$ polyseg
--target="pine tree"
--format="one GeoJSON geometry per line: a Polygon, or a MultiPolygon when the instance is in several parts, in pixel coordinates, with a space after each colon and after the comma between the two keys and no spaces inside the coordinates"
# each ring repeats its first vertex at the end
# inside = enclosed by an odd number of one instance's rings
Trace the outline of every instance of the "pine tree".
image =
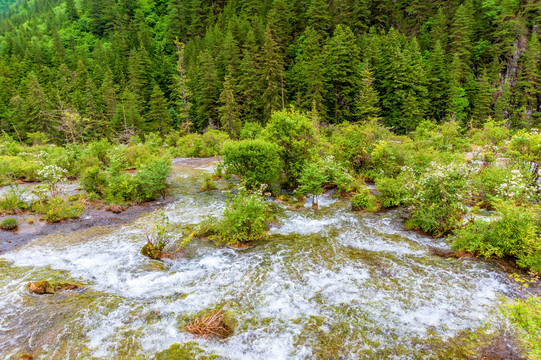
{"type": "Polygon", "coordinates": [[[439,121],[445,117],[445,112],[448,101],[448,88],[449,84],[446,66],[446,57],[443,49],[440,40],[437,40],[433,50],[430,55],[428,70],[428,83],[427,88],[430,99],[429,108],[429,113],[431,117],[439,121]]]}
{"type": "Polygon", "coordinates": [[[492,96],[492,90],[491,85],[489,82],[487,70],[484,68],[478,80],[477,87],[477,93],[473,105],[473,113],[474,125],[479,128],[488,118],[491,114],[492,96]]]}
{"type": "Polygon", "coordinates": [[[219,84],[214,58],[208,50],[204,50],[198,55],[197,80],[194,84],[195,88],[197,112],[197,124],[200,129],[208,125],[211,126],[216,126],[217,122],[216,106],[218,98],[219,92],[218,90],[219,84]]]}
{"type": "Polygon", "coordinates": [[[232,66],[230,66],[224,82],[224,87],[219,98],[221,105],[218,110],[222,127],[222,129],[226,129],[231,138],[237,138],[240,132],[241,124],[239,108],[238,104],[235,98],[235,88],[236,88],[232,74],[233,70],[232,66]]]}
{"type": "Polygon", "coordinates": [[[307,25],[312,29],[318,32],[324,33],[330,30],[331,20],[329,12],[329,6],[327,1],[323,0],[310,0],[306,13],[307,19],[307,25]]]}
{"type": "Polygon", "coordinates": [[[297,84],[299,91],[299,106],[305,110],[309,110],[314,106],[317,111],[321,116],[325,114],[324,96],[325,96],[325,81],[324,77],[325,71],[325,60],[322,47],[320,34],[315,30],[308,26],[304,34],[304,41],[300,46],[300,50],[294,68],[297,78],[297,84]]]}
{"type": "Polygon", "coordinates": [[[356,117],[362,121],[368,121],[378,119],[381,111],[379,104],[379,99],[377,91],[373,88],[374,80],[373,73],[368,63],[366,63],[362,70],[359,95],[356,100],[356,117]]]}
{"type": "Polygon", "coordinates": [[[520,78],[520,86],[523,92],[525,106],[526,118],[531,121],[532,117],[538,118],[541,111],[541,70],[540,66],[541,56],[541,46],[537,34],[534,32],[528,42],[528,48],[525,54],[525,59],[520,78]]]}
{"type": "Polygon", "coordinates": [[[284,68],[282,59],[279,53],[279,49],[275,41],[269,26],[265,33],[265,43],[261,52],[261,77],[264,91],[261,97],[264,106],[265,118],[266,120],[270,119],[272,112],[283,107],[283,80],[284,68]]]}
{"type": "Polygon", "coordinates": [[[463,67],[470,66],[473,44],[474,24],[472,0],[467,0],[458,7],[453,20],[452,33],[452,50],[458,55],[463,67]]]}
{"type": "Polygon", "coordinates": [[[325,71],[327,79],[328,93],[329,94],[327,103],[328,115],[334,123],[354,120],[355,112],[355,99],[359,93],[360,83],[360,52],[355,40],[355,37],[348,26],[338,25],[335,30],[333,36],[329,41],[325,49],[326,59],[326,66],[325,71]]]}
{"type": "Polygon", "coordinates": [[[181,42],[177,39],[174,41],[177,48],[177,73],[174,90],[176,95],[175,98],[178,99],[177,106],[177,114],[182,124],[181,126],[189,133],[192,124],[190,118],[190,109],[192,105],[191,100],[191,94],[187,85],[188,81],[186,72],[185,57],[185,44],[181,42]]]}
{"type": "Polygon", "coordinates": [[[466,122],[470,104],[466,95],[466,91],[462,85],[460,79],[460,72],[461,62],[458,56],[455,53],[451,66],[449,91],[448,96],[448,101],[449,101],[447,109],[448,118],[453,121],[466,122]]]}
{"type": "Polygon", "coordinates": [[[152,91],[149,104],[150,108],[148,115],[147,114],[148,121],[146,125],[146,130],[149,131],[159,132],[162,134],[167,133],[171,129],[172,121],[170,114],[168,111],[167,102],[162,91],[159,86],[160,85],[155,84],[152,91]]]}
{"type": "Polygon", "coordinates": [[[76,7],[75,4],[74,0],[66,0],[66,12],[69,20],[71,21],[75,21],[79,19],[79,15],[76,7]]]}

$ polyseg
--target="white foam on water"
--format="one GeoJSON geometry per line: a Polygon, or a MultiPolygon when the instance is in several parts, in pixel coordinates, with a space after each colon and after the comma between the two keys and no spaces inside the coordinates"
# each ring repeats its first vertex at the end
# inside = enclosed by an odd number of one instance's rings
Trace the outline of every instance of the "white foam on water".
{"type": "MultiPolygon", "coordinates": [[[[134,350],[144,358],[173,344],[196,340],[203,349],[229,359],[314,359],[319,333],[331,334],[336,329],[349,329],[348,335],[342,339],[345,358],[356,358],[358,352],[391,348],[397,345],[408,346],[411,338],[427,336],[429,329],[444,337],[453,336],[457,331],[481,326],[499,304],[501,295],[512,291],[508,280],[493,267],[480,261],[438,258],[429,255],[428,246],[436,240],[402,230],[396,211],[380,215],[354,213],[337,205],[323,211],[283,211],[279,226],[271,228],[269,239],[247,250],[235,250],[197,241],[189,245],[188,258],[168,260],[161,266],[141,255],[140,250],[145,241],[138,225],[139,221],[103,233],[75,234],[43,238],[0,257],[19,267],[28,267],[23,275],[0,279],[0,315],[10,315],[24,308],[23,284],[34,276],[46,274],[48,269],[68,271],[72,277],[83,279],[95,290],[110,294],[98,299],[96,307],[82,307],[75,318],[77,333],[71,338],[58,338],[51,348],[66,342],[83,342],[95,359],[119,358],[119,346],[135,346],[134,350]],[[235,334],[225,342],[195,338],[181,329],[182,319],[225,304],[237,323],[235,334]],[[313,319],[320,319],[324,324],[313,330],[313,319]]],[[[163,209],[173,224],[196,225],[210,215],[219,216],[225,205],[219,194],[179,194],[177,201],[163,209]]],[[[0,319],[0,344],[3,329],[17,327],[17,321],[0,319]]],[[[29,307],[18,315],[24,320],[40,309],[29,307]]]]}

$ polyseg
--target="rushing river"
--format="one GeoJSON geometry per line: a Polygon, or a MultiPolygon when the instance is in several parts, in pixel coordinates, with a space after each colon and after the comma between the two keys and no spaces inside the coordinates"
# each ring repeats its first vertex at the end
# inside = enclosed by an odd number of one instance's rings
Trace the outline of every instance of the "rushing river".
{"type": "MultiPolygon", "coordinates": [[[[41,237],[23,247],[0,256],[0,358],[15,359],[23,352],[33,353],[35,359],[153,359],[155,354],[175,344],[189,343],[191,348],[200,348],[201,355],[213,355],[225,359],[402,359],[437,358],[442,345],[462,333],[480,328],[489,333],[506,326],[497,309],[516,291],[507,275],[491,264],[469,259],[443,259],[430,254],[429,246],[445,247],[446,243],[403,230],[400,209],[379,214],[355,213],[349,210],[347,202],[324,195],[320,202],[320,210],[291,210],[281,203],[273,203],[280,224],[271,228],[269,238],[245,250],[217,248],[211,243],[194,240],[180,258],[160,263],[139,255],[145,241],[140,225],[159,214],[146,215],[130,224],[114,228],[95,228],[73,233],[41,237]],[[225,305],[236,325],[234,335],[225,341],[199,339],[184,331],[184,326],[196,313],[225,305]],[[25,285],[30,281],[51,279],[81,282],[87,286],[82,290],[39,296],[29,294],[25,285]]],[[[202,183],[201,174],[212,170],[212,163],[178,159],[170,182],[175,201],[163,209],[173,224],[186,233],[209,215],[219,216],[225,205],[222,191],[196,192],[202,183]]]]}

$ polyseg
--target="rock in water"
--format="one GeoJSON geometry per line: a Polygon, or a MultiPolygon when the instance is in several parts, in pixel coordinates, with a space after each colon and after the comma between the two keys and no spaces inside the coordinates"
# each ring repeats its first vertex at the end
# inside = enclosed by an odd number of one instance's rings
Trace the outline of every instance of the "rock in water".
{"type": "Polygon", "coordinates": [[[29,354],[24,354],[20,356],[19,359],[20,360],[33,360],[33,356],[29,354]]]}
{"type": "Polygon", "coordinates": [[[42,295],[47,293],[47,289],[49,285],[48,281],[40,281],[38,282],[29,282],[27,285],[29,291],[35,294],[37,294],[42,295]]]}

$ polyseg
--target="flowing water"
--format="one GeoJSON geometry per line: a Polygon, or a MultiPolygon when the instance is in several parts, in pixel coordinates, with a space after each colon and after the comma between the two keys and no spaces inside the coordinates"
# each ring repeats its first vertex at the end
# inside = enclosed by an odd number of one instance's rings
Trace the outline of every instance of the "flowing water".
{"type": "MultiPolygon", "coordinates": [[[[403,230],[401,210],[377,214],[350,212],[347,202],[325,195],[320,201],[320,210],[290,210],[282,203],[273,203],[280,224],[271,228],[269,238],[245,250],[217,248],[211,243],[194,240],[179,259],[160,262],[147,259],[138,253],[145,242],[140,225],[158,214],[146,215],[130,224],[114,228],[95,228],[79,232],[38,238],[26,246],[0,256],[0,358],[11,359],[24,352],[32,353],[35,359],[150,359],[173,344],[187,344],[198,353],[226,359],[398,359],[435,358],[445,342],[464,332],[479,329],[489,333],[505,325],[497,309],[515,291],[507,276],[491,264],[469,259],[445,259],[430,255],[429,246],[445,247],[446,243],[403,230]],[[182,329],[193,316],[207,309],[216,309],[224,305],[236,325],[234,335],[225,341],[198,339],[182,329]],[[28,294],[26,282],[46,279],[81,282],[86,285],[83,290],[40,296],[28,294]]],[[[209,215],[219,216],[224,207],[224,195],[219,191],[196,193],[202,182],[200,175],[212,169],[212,163],[176,160],[171,181],[174,201],[163,209],[173,223],[186,233],[209,215]]]]}

